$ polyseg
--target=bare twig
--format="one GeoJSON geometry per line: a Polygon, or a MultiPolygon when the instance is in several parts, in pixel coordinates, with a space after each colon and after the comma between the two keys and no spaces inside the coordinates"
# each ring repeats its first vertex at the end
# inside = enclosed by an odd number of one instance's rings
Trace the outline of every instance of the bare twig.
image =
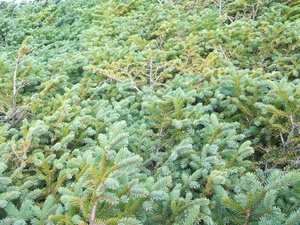
{"type": "Polygon", "coordinates": [[[90,225],[97,225],[94,223],[96,215],[96,211],[98,206],[99,199],[97,199],[94,203],[91,215],[89,222],[90,225]]]}
{"type": "Polygon", "coordinates": [[[164,4],[160,1],[162,0],[158,0],[159,4],[162,5],[164,4]]]}
{"type": "Polygon", "coordinates": [[[19,50],[17,59],[15,64],[15,68],[13,72],[13,76],[12,81],[13,85],[12,90],[12,94],[9,92],[4,91],[2,87],[0,90],[4,95],[8,97],[9,101],[3,98],[1,98],[6,106],[6,108],[3,104],[0,108],[0,113],[5,114],[5,116],[2,116],[3,120],[7,122],[7,121],[11,121],[11,126],[14,127],[25,115],[28,111],[29,110],[25,110],[26,107],[19,108],[17,104],[18,96],[19,91],[27,85],[23,80],[18,85],[18,75],[20,63],[24,60],[25,60],[25,56],[34,50],[35,49],[31,48],[26,49],[25,45],[26,46],[28,39],[26,39],[22,42],[22,46],[19,50]],[[9,116],[10,112],[11,110],[11,115],[9,116]]]}
{"type": "Polygon", "coordinates": [[[289,117],[292,125],[292,128],[290,134],[292,134],[297,127],[298,126],[294,123],[293,119],[294,115],[290,115],[289,117]]]}
{"type": "Polygon", "coordinates": [[[248,223],[250,216],[250,211],[249,208],[246,212],[246,214],[245,223],[242,225],[248,225],[248,223]]]}
{"type": "Polygon", "coordinates": [[[222,14],[222,0],[219,0],[219,18],[222,14]]]}
{"type": "Polygon", "coordinates": [[[227,16],[227,17],[230,21],[232,24],[234,22],[234,18],[231,16],[227,16]]]}
{"type": "Polygon", "coordinates": [[[252,18],[255,19],[256,18],[259,7],[259,3],[254,4],[254,3],[251,5],[252,9],[252,18]]]}
{"type": "Polygon", "coordinates": [[[223,56],[226,60],[229,60],[229,58],[228,58],[226,53],[223,49],[221,45],[219,45],[219,49],[221,52],[223,56]]]}
{"type": "Polygon", "coordinates": [[[19,56],[16,62],[13,78],[13,96],[12,107],[12,111],[14,116],[12,118],[12,123],[15,124],[16,107],[17,103],[16,105],[17,97],[17,76],[20,60],[20,56],[19,56]]]}

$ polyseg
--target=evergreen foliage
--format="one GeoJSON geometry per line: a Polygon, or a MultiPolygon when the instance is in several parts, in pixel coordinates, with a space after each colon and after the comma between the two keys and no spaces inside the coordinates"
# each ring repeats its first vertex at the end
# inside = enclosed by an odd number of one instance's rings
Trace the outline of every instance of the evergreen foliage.
{"type": "Polygon", "coordinates": [[[155,224],[170,225],[188,224],[297,225],[300,219],[300,138],[300,95],[299,18],[300,2],[275,0],[205,0],[201,1],[183,0],[110,0],[106,1],[60,0],[36,1],[17,3],[0,2],[0,224],[91,224],[123,225],[155,224]]]}

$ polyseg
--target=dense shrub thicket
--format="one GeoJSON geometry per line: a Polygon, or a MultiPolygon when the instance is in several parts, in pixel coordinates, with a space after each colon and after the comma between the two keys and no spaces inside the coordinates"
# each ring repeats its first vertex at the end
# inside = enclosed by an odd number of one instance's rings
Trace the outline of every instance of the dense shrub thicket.
{"type": "Polygon", "coordinates": [[[19,4],[0,1],[0,217],[0,224],[91,224],[132,224],[185,224],[297,225],[300,220],[300,47],[300,0],[117,0],[38,0],[19,4]]]}

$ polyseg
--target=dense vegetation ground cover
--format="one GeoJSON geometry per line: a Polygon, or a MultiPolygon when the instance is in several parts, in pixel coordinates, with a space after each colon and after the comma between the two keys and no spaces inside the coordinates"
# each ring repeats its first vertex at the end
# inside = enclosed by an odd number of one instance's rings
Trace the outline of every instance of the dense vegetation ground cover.
{"type": "Polygon", "coordinates": [[[0,224],[214,224],[296,225],[300,219],[300,74],[300,0],[177,0],[107,0],[45,0],[19,4],[0,2],[0,224]]]}

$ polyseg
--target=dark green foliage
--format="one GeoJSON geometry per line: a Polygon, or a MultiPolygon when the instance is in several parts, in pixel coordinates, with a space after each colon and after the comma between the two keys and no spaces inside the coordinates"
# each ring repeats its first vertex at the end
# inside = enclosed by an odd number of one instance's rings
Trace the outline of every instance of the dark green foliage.
{"type": "Polygon", "coordinates": [[[46,0],[17,4],[0,1],[0,224],[119,224],[164,224],[191,224],[296,225],[300,219],[299,129],[300,125],[299,46],[299,1],[204,0],[200,1],[141,0],[135,1],[112,0],[106,1],[60,0],[46,0]]]}

